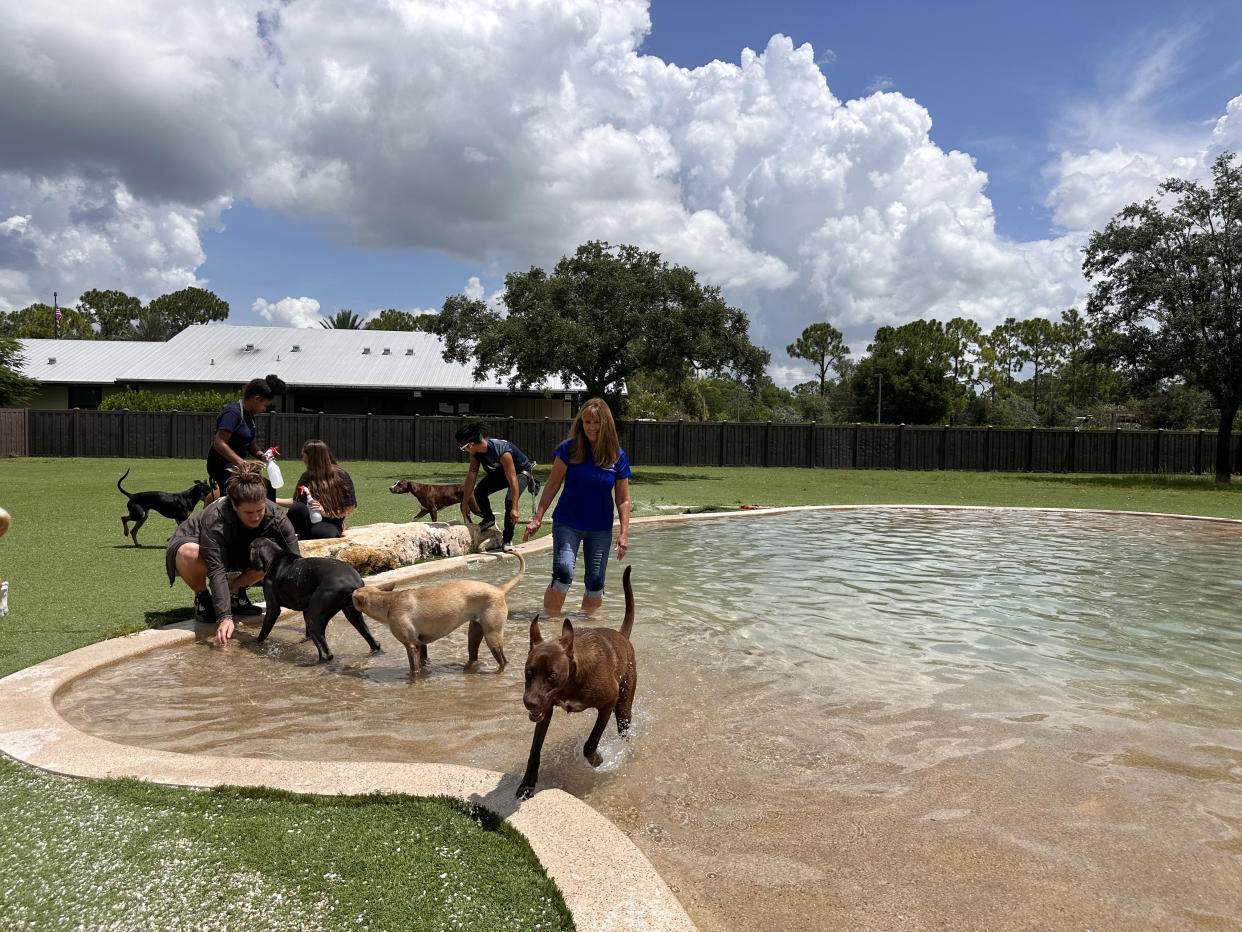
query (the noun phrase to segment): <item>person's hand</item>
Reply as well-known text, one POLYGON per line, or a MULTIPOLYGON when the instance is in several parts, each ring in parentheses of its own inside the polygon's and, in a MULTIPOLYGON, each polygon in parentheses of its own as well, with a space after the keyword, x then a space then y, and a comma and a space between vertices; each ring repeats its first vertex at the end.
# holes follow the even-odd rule
POLYGON ((515 505, 510 509, 508 517, 511 524, 516 525, 519 520, 519 515, 517 506, 515 505))
POLYGON ((314 498, 308 495, 306 502, 308 509, 312 511, 321 511, 319 504, 314 498))
POLYGON ((523 542, 526 542, 538 532, 542 523, 542 519, 538 517, 534 517, 526 526, 523 537, 523 542))
POLYGON ((231 617, 226 617, 219 622, 216 632, 215 639, 216 645, 222 648, 226 646, 229 638, 233 633, 235 629, 234 623, 231 617))
POLYGON ((623 533, 618 536, 617 543, 617 557, 618 561, 623 559, 628 549, 628 534, 623 533))

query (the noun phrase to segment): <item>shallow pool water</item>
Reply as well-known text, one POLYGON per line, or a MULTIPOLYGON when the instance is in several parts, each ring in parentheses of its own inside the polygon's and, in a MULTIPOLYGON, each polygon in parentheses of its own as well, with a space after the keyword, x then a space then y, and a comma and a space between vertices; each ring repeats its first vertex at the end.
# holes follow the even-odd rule
MULTIPOLYGON (((667 879, 701 928, 1179 928, 1242 923, 1242 525, 1133 516, 1044 512, 861 509, 722 519, 636 529, 631 538, 639 675, 632 742, 607 734, 604 767, 592 771, 579 752, 594 716, 554 714, 541 770, 541 786, 559 786, 593 804, 631 835, 667 879)), ((486 649, 479 670, 464 673, 465 629, 430 646, 431 674, 411 681, 404 650, 381 625, 371 623, 387 653, 374 657, 341 618, 327 635, 337 659, 322 666, 296 624, 281 624, 263 646, 248 631, 225 652, 201 644, 154 652, 75 683, 57 699, 63 715, 82 729, 121 742, 184 752, 305 759, 442 761, 521 773, 532 732, 520 702, 529 620, 539 606, 550 566, 543 556, 509 597, 508 668, 498 675, 486 649)), ((512 562, 482 558, 462 574, 498 581, 512 573, 512 562)), ((622 609, 615 561, 601 622, 616 625, 622 609)))

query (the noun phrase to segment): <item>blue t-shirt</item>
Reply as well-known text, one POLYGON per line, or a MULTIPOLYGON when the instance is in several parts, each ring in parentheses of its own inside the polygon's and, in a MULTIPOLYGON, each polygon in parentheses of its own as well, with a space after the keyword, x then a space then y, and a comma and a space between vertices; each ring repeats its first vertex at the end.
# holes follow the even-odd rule
POLYGON ((613 466, 605 468, 596 465, 589 443, 584 461, 577 464, 570 462, 571 441, 567 439, 556 448, 555 456, 567 465, 567 471, 558 502, 553 515, 553 521, 581 530, 589 531, 611 529, 614 516, 614 486, 618 480, 630 478, 631 472, 624 450, 619 451, 619 459, 613 466))
POLYGON ((218 415, 216 430, 227 430, 232 432, 227 445, 242 458, 246 458, 256 434, 255 422, 252 414, 244 410, 240 401, 229 403, 218 415))
POLYGON ((486 438, 487 449, 485 453, 475 455, 485 472, 489 473, 493 470, 501 467, 500 457, 506 452, 510 453, 514 462, 515 472, 520 474, 531 470, 532 464, 522 451, 509 441, 490 438, 486 438))

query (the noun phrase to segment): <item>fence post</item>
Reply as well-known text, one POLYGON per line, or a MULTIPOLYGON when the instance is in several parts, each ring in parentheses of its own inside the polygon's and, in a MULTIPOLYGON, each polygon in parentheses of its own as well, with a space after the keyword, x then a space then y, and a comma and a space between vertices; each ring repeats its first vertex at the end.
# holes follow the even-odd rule
POLYGON ((940 470, 945 471, 948 469, 948 441, 950 426, 946 424, 943 429, 941 440, 940 470))
POLYGON ((989 472, 993 470, 993 449, 994 439, 993 428, 991 424, 987 425, 985 456, 985 471, 989 472))
POLYGON ((770 461, 770 450, 771 442, 770 438, 772 422, 769 420, 765 422, 763 457, 763 467, 768 468, 770 461))
POLYGON ((129 408, 122 409, 121 428, 121 439, 122 457, 126 458, 130 458, 129 443, 129 408))
POLYGON ((728 421, 722 421, 720 427, 720 440, 719 465, 722 467, 726 465, 727 459, 727 437, 728 421))
POLYGON ((1161 464, 1161 459, 1164 428, 1159 428, 1156 432, 1154 440, 1154 454, 1153 473, 1158 474, 1162 473, 1161 464))
POLYGON ((73 440, 72 447, 72 454, 75 458, 80 455, 80 451, 79 447, 80 443, 80 409, 74 407, 72 421, 73 440))
POLYGON ((1026 472, 1030 473, 1034 471, 1034 458, 1035 436, 1036 427, 1032 426, 1029 430, 1028 435, 1028 446, 1027 465, 1026 472))
POLYGON ((1204 463, 1204 429, 1199 429, 1196 448, 1195 470, 1197 475, 1202 475, 1204 463))
POLYGON ((676 450, 675 463, 679 467, 683 465, 683 419, 679 418, 677 424, 675 435, 676 450))
POLYGON ((859 450, 860 440, 861 422, 856 422, 853 437, 852 461, 851 468, 858 469, 859 450))
POLYGON ((1079 471, 1078 466, 1078 453, 1080 428, 1074 426, 1070 439, 1070 451, 1068 468, 1071 473, 1075 473, 1079 471))
POLYGON ((904 467, 905 457, 905 425, 904 422, 897 425, 897 434, 895 447, 896 469, 901 471, 904 467))
POLYGON ((372 412, 367 411, 363 425, 364 431, 363 448, 364 454, 362 458, 369 461, 372 460, 371 442, 372 426, 372 412))
POLYGON ((167 452, 168 458, 174 458, 175 454, 175 425, 179 418, 180 411, 174 411, 169 413, 167 433, 168 439, 168 443, 167 452))
POLYGON ((808 429, 807 464, 808 468, 815 468, 815 433, 816 423, 813 419, 809 424, 808 429))
POLYGON ((413 420, 412 439, 411 462, 418 462, 420 435, 420 431, 421 415, 415 414, 413 420))
POLYGON ((1112 467, 1111 472, 1115 474, 1119 473, 1119 453, 1121 433, 1121 428, 1115 428, 1112 455, 1112 467))

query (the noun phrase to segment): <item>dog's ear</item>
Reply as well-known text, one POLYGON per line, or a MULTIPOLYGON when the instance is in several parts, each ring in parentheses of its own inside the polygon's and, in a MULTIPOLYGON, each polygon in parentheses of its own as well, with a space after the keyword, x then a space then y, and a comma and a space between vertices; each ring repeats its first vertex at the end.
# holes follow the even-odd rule
POLYGON ((566 654, 572 658, 573 653, 574 629, 570 620, 566 618, 563 624, 562 630, 561 641, 566 654))
POLYGON ((532 620, 530 627, 530 645, 532 648, 538 644, 542 643, 543 639, 538 625, 539 617, 538 612, 532 620))
POLYGON ((396 580, 388 581, 371 585, 370 588, 384 592, 390 592, 394 590, 396 584, 396 580))

